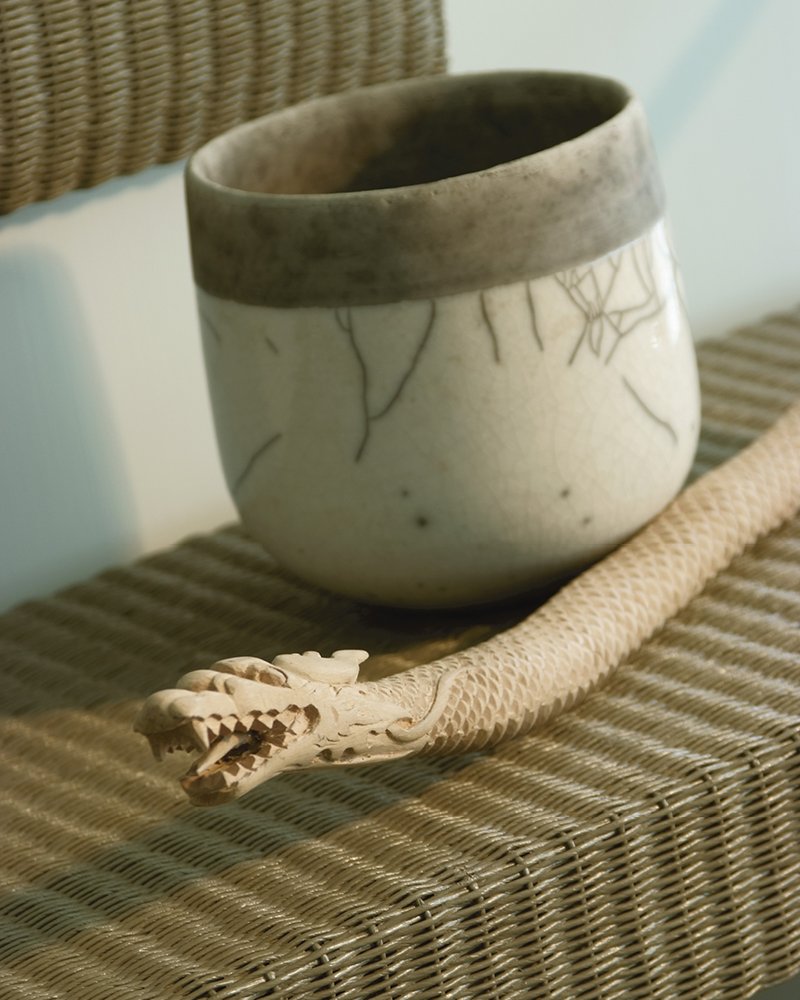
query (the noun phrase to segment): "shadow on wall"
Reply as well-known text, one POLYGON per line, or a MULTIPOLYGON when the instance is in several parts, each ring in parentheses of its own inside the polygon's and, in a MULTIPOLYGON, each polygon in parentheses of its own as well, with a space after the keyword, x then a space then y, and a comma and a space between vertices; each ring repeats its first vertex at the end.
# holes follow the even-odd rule
POLYGON ((3 304, 0 371, 0 609, 28 596, 39 596, 75 580, 102 566, 127 558, 136 551, 137 525, 100 380, 85 334, 85 320, 70 281, 57 256, 33 247, 0 254, 0 300, 3 304))

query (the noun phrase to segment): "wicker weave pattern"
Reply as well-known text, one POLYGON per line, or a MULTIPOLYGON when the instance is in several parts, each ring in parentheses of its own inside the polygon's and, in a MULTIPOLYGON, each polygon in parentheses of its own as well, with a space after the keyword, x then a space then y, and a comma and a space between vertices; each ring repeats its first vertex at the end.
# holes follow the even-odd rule
POLYGON ((156 164, 174 161, 233 125, 303 99, 356 86, 443 71, 444 63, 440 0, 76 0, 3 0, 0 8, 0 213, 156 164))
MULTIPOLYGON (((233 807, 204 812, 184 805, 169 768, 156 767, 129 728, 141 696, 193 665, 204 665, 234 649, 267 657, 285 649, 365 645, 384 654, 375 661, 378 675, 472 644, 525 614, 528 608, 432 617, 365 609, 311 590, 282 575, 260 549, 234 529, 196 539, 132 568, 115 570, 50 600, 27 604, 0 620, 5 712, 0 747, 0 808, 3 820, 0 996, 12 998, 348 998, 665 998, 743 997, 800 969, 800 519, 796 519, 740 557, 618 671, 606 687, 543 731, 469 758, 417 758, 373 768, 298 774, 271 783, 233 807)), ((800 390, 800 316, 782 316, 700 351, 707 410, 698 466, 712 466, 756 436, 800 390)))

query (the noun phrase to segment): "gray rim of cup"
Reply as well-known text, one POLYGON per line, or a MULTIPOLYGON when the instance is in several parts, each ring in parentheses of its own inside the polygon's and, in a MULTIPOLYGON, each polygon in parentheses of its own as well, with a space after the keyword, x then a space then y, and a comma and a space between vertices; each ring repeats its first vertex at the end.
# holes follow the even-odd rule
POLYGON ((664 215, 663 191, 642 105, 624 85, 607 78, 569 73, 525 71, 431 77, 378 85, 304 102, 225 132, 197 151, 186 166, 186 191, 195 281, 206 292, 242 303, 280 307, 364 305, 430 298, 532 279, 598 258, 640 236, 664 215))

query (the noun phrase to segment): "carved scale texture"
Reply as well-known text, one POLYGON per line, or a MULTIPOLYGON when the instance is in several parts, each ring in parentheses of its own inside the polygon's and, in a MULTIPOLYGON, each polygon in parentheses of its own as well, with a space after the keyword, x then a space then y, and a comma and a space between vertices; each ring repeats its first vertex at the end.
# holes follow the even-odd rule
POLYGON ((422 753, 474 750, 527 731, 584 697, 623 659, 701 591, 705 584, 759 537, 781 525, 800 508, 800 403, 796 403, 756 442, 685 489, 658 517, 627 543, 564 587, 557 595, 521 623, 483 644, 375 683, 385 695, 408 706, 413 720, 422 719, 434 704, 438 684, 442 686, 434 724, 422 753))

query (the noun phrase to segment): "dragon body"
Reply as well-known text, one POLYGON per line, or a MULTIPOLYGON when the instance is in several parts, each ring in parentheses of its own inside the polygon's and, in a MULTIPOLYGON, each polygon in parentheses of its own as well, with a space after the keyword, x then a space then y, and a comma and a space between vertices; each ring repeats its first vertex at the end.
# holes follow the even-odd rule
POLYGON ((235 798, 276 774, 296 768, 364 763, 420 753, 451 753, 481 748, 528 731, 580 700, 748 545, 784 522, 800 508, 800 402, 753 444, 691 485, 637 535, 575 579, 521 623, 480 645, 375 682, 358 679, 359 666, 368 655, 362 650, 340 650, 325 658, 314 652, 278 656, 271 662, 249 657, 227 659, 183 676, 175 689, 157 692, 145 701, 134 727, 147 737, 156 755, 178 748, 199 754, 181 782, 192 803, 209 806, 235 798))

